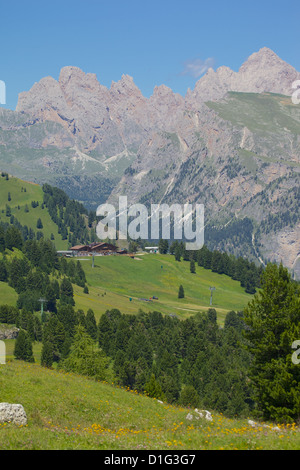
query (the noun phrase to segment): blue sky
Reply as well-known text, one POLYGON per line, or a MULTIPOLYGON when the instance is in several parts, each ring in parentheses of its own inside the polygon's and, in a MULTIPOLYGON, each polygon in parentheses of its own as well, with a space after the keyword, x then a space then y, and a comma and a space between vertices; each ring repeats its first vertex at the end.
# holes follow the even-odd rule
POLYGON ((182 0, 120 1, 87 0, 13 1, 0 2, 0 28, 1 50, 0 77, 6 84, 6 108, 15 109, 19 92, 28 90, 37 80, 50 75, 57 80, 61 67, 69 65, 79 66, 84 72, 96 73, 98 80, 109 88, 112 81, 118 81, 124 73, 130 75, 145 96, 151 96, 156 85, 165 84, 184 96, 188 88, 193 89, 200 73, 204 73, 208 66, 218 67, 224 64, 235 70, 254 52, 265 46, 270 48, 282 58, 300 71, 300 0, 271 1, 253 0, 248 2, 232 0, 222 1, 182 0))

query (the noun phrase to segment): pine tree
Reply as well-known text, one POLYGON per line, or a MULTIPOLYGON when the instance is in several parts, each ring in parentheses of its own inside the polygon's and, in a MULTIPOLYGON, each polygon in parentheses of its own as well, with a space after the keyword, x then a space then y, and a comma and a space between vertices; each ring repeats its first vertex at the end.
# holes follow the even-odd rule
POLYGON ((198 407, 200 403, 200 399, 197 390, 191 385, 186 385, 181 392, 180 397, 180 404, 186 407, 198 408, 196 407, 198 407))
POLYGON ((86 320, 86 329, 88 333, 93 340, 97 340, 97 326, 95 317, 94 313, 92 309, 90 309, 87 311, 86 320))
POLYGON ((48 368, 52 367, 53 361, 53 345, 49 342, 44 342, 43 345, 41 355, 41 365, 48 368))
POLYGON ((171 255, 174 255, 175 254, 175 250, 178 245, 178 241, 176 240, 175 240, 170 244, 170 248, 169 251, 171 255))
POLYGON ((5 234, 5 247, 10 250, 14 248, 20 249, 21 250, 23 245, 23 241, 21 233, 16 227, 13 226, 8 228, 5 234))
POLYGON ((196 273, 195 266, 195 261, 192 259, 190 262, 190 272, 192 273, 196 273))
POLYGON ((175 248, 174 254, 176 262, 177 261, 181 261, 181 251, 182 251, 179 245, 178 244, 175 248))
POLYGON ((42 229, 43 228, 43 224, 40 218, 38 218, 37 223, 36 225, 38 229, 42 229))
POLYGON ((64 303, 75 306, 75 302, 73 296, 74 296, 73 287, 71 282, 68 278, 64 278, 62 281, 60 288, 60 298, 62 303, 64 303))
POLYGON ((59 367, 68 372, 72 372, 92 377, 98 380, 112 380, 113 378, 112 374, 109 368, 109 360, 103 351, 94 351, 94 346, 91 337, 88 335, 83 326, 79 325, 76 329, 74 340, 71 347, 70 352, 67 358, 60 362, 59 367))
POLYGON ((21 329, 15 342, 14 355, 16 359, 21 360, 28 362, 34 362, 34 358, 32 348, 32 344, 30 339, 29 336, 25 330, 21 329))
POLYGON ((49 312, 57 312, 56 301, 56 294, 54 288, 50 283, 46 288, 45 295, 47 301, 47 305, 46 307, 49 312))
MULTIPOLYGON (((53 362, 58 362, 62 356, 62 352, 64 344, 66 338, 66 334, 65 329, 62 323, 58 319, 56 315, 51 315, 48 322, 45 324, 43 332, 43 346, 45 349, 45 357, 48 357, 49 353, 49 345, 51 345, 51 366, 53 362)), ((47 358, 47 363, 49 362, 47 358)))
POLYGON ((162 254, 166 254, 168 252, 169 248, 168 240, 160 239, 159 242, 158 246, 159 250, 160 253, 162 254))
POLYGON ((182 285, 180 285, 178 293, 178 298, 184 298, 185 294, 184 293, 184 289, 182 285))
POLYGON ((5 236, 4 229, 0 224, 0 252, 4 253, 3 252, 5 251, 5 236))
POLYGON ((145 391, 148 396, 152 398, 155 398, 161 400, 165 400, 165 397, 160 384, 159 383, 156 379, 154 374, 151 374, 150 380, 145 385, 145 391))
POLYGON ((6 207, 5 211, 6 217, 11 217, 12 213, 11 215, 11 207, 7 204, 6 203, 6 207))
POLYGON ((287 269, 280 265, 268 264, 262 277, 262 288, 244 311, 244 319, 247 326, 246 337, 249 342, 248 348, 253 356, 253 360, 251 364, 250 375, 255 393, 256 401, 265 418, 280 421, 293 421, 300 417, 300 367, 292 363, 292 343, 300 338, 300 299, 297 290, 297 284, 293 283, 287 269))
POLYGON ((0 260, 0 281, 3 282, 7 282, 8 278, 8 273, 6 268, 6 264, 4 260, 0 260))

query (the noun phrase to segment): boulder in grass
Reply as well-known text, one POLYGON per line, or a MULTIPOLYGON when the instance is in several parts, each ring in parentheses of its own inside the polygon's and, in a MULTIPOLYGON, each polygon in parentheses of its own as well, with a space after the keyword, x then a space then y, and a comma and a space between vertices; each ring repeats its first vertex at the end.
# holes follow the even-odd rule
POLYGON ((0 403, 0 423, 10 422, 19 425, 26 425, 27 423, 27 416, 23 406, 20 404, 0 403))
POLYGON ((209 421, 212 421, 212 416, 210 412, 206 410, 198 410, 196 407, 195 411, 198 415, 198 417, 203 418, 204 418, 209 421))
MULTIPOLYGON (((198 420, 201 418, 203 418, 207 420, 207 421, 211 421, 213 420, 212 416, 210 412, 206 410, 198 410, 197 408, 194 410, 196 414, 195 419, 198 420)), ((189 412, 185 419, 192 420, 194 419, 194 415, 190 413, 189 412)))

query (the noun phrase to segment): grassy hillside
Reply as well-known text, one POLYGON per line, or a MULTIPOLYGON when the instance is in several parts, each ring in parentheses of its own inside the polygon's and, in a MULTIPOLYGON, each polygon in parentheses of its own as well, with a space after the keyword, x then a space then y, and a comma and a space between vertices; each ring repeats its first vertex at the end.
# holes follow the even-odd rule
POLYGON ((288 129, 292 134, 298 134, 300 130, 300 118, 299 109, 295 109, 289 97, 283 95, 268 93, 257 94, 255 93, 249 93, 229 92, 226 98, 221 102, 208 102, 207 105, 217 111, 221 117, 237 125, 245 126, 252 131, 261 133, 270 132, 280 132, 284 129, 288 129))
MULTIPOLYGON (((117 308, 124 313, 137 313, 140 308, 146 311, 157 310, 167 314, 174 314, 183 318, 199 311, 208 310, 210 298, 210 286, 216 287, 213 297, 213 307, 218 311, 218 318, 221 323, 228 310, 241 310, 251 298, 240 286, 239 281, 234 281, 225 275, 220 275, 196 266, 196 274, 190 274, 188 261, 176 262, 173 256, 155 254, 137 254, 134 259, 127 256, 96 257, 94 270, 91 258, 78 258, 86 273, 89 294, 84 294, 82 288, 74 285, 76 308, 86 311, 90 308, 94 311, 97 319, 108 309, 117 308), (178 290, 181 283, 185 292, 185 299, 178 299, 178 290), (159 298, 150 302, 141 299, 148 299, 154 296, 159 298)), ((68 244, 67 240, 63 240, 58 231, 58 227, 52 220, 46 207, 42 210, 43 196, 43 191, 40 186, 12 177, 0 177, 0 221, 9 222, 11 218, 6 215, 6 205, 10 206, 12 215, 22 224, 37 231, 37 220, 41 218, 43 225, 42 231, 46 239, 53 233, 57 250, 66 249, 68 244), (32 201, 40 203, 36 208, 31 206, 32 201)), ((17 294, 6 284, 0 283, 0 304, 7 303, 15 305, 17 294)))
POLYGON ((110 384, 97 382, 81 377, 43 368, 35 364, 28 364, 18 361, 12 361, 0 367, 1 402, 20 403, 24 406, 28 419, 27 426, 19 427, 13 424, 0 424, 0 448, 4 450, 50 450, 56 449, 135 450, 182 450, 186 449, 213 450, 297 449, 300 441, 299 431, 294 424, 287 427, 280 426, 279 430, 274 430, 274 424, 265 428, 261 422, 255 429, 245 420, 226 419, 221 415, 212 413, 213 421, 185 419, 188 413, 196 414, 191 410, 161 403, 156 400, 122 389, 110 384))
POLYGON ((40 217, 44 228, 39 230, 43 232, 45 238, 49 238, 52 232, 54 236, 54 242, 58 250, 67 249, 67 240, 62 240, 61 236, 58 232, 58 227, 51 219, 46 207, 42 210, 43 196, 42 188, 38 185, 10 176, 7 181, 5 177, 1 177, 0 182, 0 221, 9 222, 10 218, 6 216, 6 205, 9 205, 11 209, 11 213, 22 225, 26 225, 37 233, 37 222, 40 217), (32 201, 39 202, 38 206, 34 208, 30 205, 32 201), (10 193, 10 202, 8 199, 8 193, 10 193), (24 212, 26 207, 28 208, 28 212, 24 212))
POLYGON ((177 262, 172 255, 148 254, 137 254, 134 259, 127 256, 109 256, 95 257, 95 267, 92 268, 92 258, 81 258, 81 262, 86 274, 87 282, 89 289, 89 294, 84 294, 82 289, 74 286, 76 307, 85 311, 89 308, 93 309, 97 318, 108 309, 117 308, 124 313, 137 313, 140 308, 146 311, 157 310, 166 314, 175 314, 183 318, 199 311, 206 311, 210 306, 210 286, 216 287, 213 296, 213 307, 218 311, 218 318, 221 323, 228 311, 233 310, 237 311, 243 309, 252 297, 244 291, 239 282, 233 280, 225 275, 219 275, 196 265, 196 274, 190 273, 190 263, 185 261, 177 262), (185 289, 185 298, 178 300, 178 291, 180 283, 185 289), (159 299, 148 302, 139 299, 154 297, 159 299))
MULTIPOLYGON (((15 306, 17 301, 18 295, 15 290, 6 283, 0 281, 0 305, 5 304, 15 306)), ((1 260, 1 255, 0 258, 1 260)))

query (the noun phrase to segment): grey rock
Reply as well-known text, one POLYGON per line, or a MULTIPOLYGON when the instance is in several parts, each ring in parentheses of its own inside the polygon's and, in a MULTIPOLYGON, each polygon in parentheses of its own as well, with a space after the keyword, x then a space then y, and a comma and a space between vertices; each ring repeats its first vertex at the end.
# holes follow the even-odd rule
POLYGON ((27 423, 27 416, 23 406, 20 404, 0 403, 0 423, 9 423, 7 422, 13 423, 20 426, 21 425, 26 425, 27 423))
POLYGON ((213 420, 212 416, 210 412, 206 410, 198 410, 196 407, 195 411, 200 418, 204 418, 208 421, 212 421, 213 420))
POLYGON ((7 327, 4 325, 0 325, 0 340, 12 339, 16 339, 18 335, 19 331, 19 328, 15 327, 7 327))

